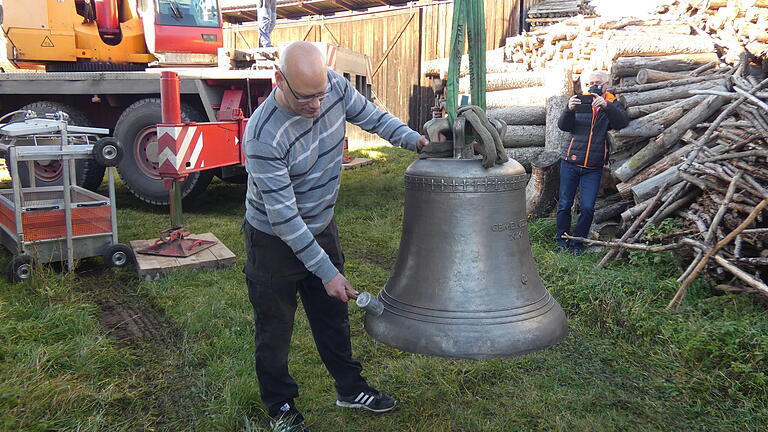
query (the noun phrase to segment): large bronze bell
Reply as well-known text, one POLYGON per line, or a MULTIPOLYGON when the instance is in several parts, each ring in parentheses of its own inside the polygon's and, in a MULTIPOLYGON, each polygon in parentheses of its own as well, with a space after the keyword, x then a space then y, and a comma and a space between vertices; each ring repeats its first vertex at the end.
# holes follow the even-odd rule
POLYGON ((560 341, 568 331, 564 311, 543 285, 532 256, 525 211, 526 172, 514 159, 486 170, 479 159, 439 159, 420 159, 408 167, 405 174, 405 209, 401 242, 397 260, 388 282, 378 296, 385 309, 378 317, 368 313, 365 319, 366 330, 376 340, 404 351, 454 358, 482 359, 520 355, 549 347, 560 341))

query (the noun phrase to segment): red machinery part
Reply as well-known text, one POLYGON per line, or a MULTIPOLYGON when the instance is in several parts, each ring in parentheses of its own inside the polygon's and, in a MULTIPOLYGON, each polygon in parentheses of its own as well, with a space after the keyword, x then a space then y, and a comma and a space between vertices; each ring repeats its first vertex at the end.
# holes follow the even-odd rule
POLYGON ((94 0, 97 26, 100 34, 105 35, 116 35, 120 33, 120 27, 118 15, 118 7, 117 0, 94 0))
POLYGON ((161 53, 166 52, 187 53, 218 54, 218 48, 223 47, 223 33, 221 28, 205 27, 171 26, 155 24, 155 51, 161 53))
POLYGON ((176 124, 181 123, 180 81, 178 74, 172 71, 163 71, 161 74, 161 99, 162 119, 163 123, 170 124, 176 124))
MULTIPOLYGON (((180 80, 177 73, 165 70, 161 75, 161 107, 163 124, 157 126, 158 148, 158 172, 168 188, 175 181, 183 179, 190 173, 241 163, 241 140, 247 120, 241 117, 228 121, 205 123, 182 123, 180 104, 180 80)), ((232 94, 232 99, 238 100, 237 94, 232 94)))

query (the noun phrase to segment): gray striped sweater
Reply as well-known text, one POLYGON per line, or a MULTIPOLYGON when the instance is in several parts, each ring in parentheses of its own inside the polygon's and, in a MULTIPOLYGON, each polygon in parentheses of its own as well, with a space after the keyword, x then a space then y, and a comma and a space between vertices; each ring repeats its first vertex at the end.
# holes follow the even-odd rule
POLYGON ((347 80, 336 72, 329 70, 328 77, 331 89, 321 105, 320 113, 315 118, 305 118, 280 105, 275 98, 275 89, 257 109, 248 121, 244 138, 244 149, 248 179, 246 199, 246 219, 255 229, 279 237, 290 247, 306 268, 326 283, 339 273, 325 252, 313 238, 331 222, 339 189, 344 138, 348 121, 397 145, 415 151, 420 135, 395 117, 378 109, 351 86, 347 80))

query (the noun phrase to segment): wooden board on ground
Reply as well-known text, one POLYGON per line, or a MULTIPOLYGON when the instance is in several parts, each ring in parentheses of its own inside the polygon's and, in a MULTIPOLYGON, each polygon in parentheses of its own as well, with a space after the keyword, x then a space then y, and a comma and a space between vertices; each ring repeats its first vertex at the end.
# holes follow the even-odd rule
MULTIPOLYGON (((215 241, 216 244, 193 255, 183 258, 149 255, 136 253, 136 266, 139 276, 147 280, 153 280, 171 271, 181 269, 205 269, 229 267, 236 263, 236 256, 221 242, 211 233, 191 234, 192 238, 215 241)), ((153 245, 157 239, 149 240, 135 240, 130 242, 130 246, 135 251, 153 245)))
POLYGON ((342 164, 342 168, 346 170, 353 169, 372 164, 373 160, 369 158, 359 158, 355 157, 352 161, 342 164))

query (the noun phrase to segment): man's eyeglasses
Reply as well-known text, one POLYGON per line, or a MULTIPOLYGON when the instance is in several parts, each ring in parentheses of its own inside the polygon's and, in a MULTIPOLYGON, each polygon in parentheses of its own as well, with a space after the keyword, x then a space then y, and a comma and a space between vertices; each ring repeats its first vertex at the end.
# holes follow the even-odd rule
POLYGON ((319 94, 311 95, 300 95, 295 92, 287 79, 286 75, 281 71, 280 71, 289 89, 296 100, 300 103, 308 103, 312 101, 316 98, 321 101, 331 92, 332 88, 332 82, 329 78, 328 82, 328 86, 325 92, 319 94))

